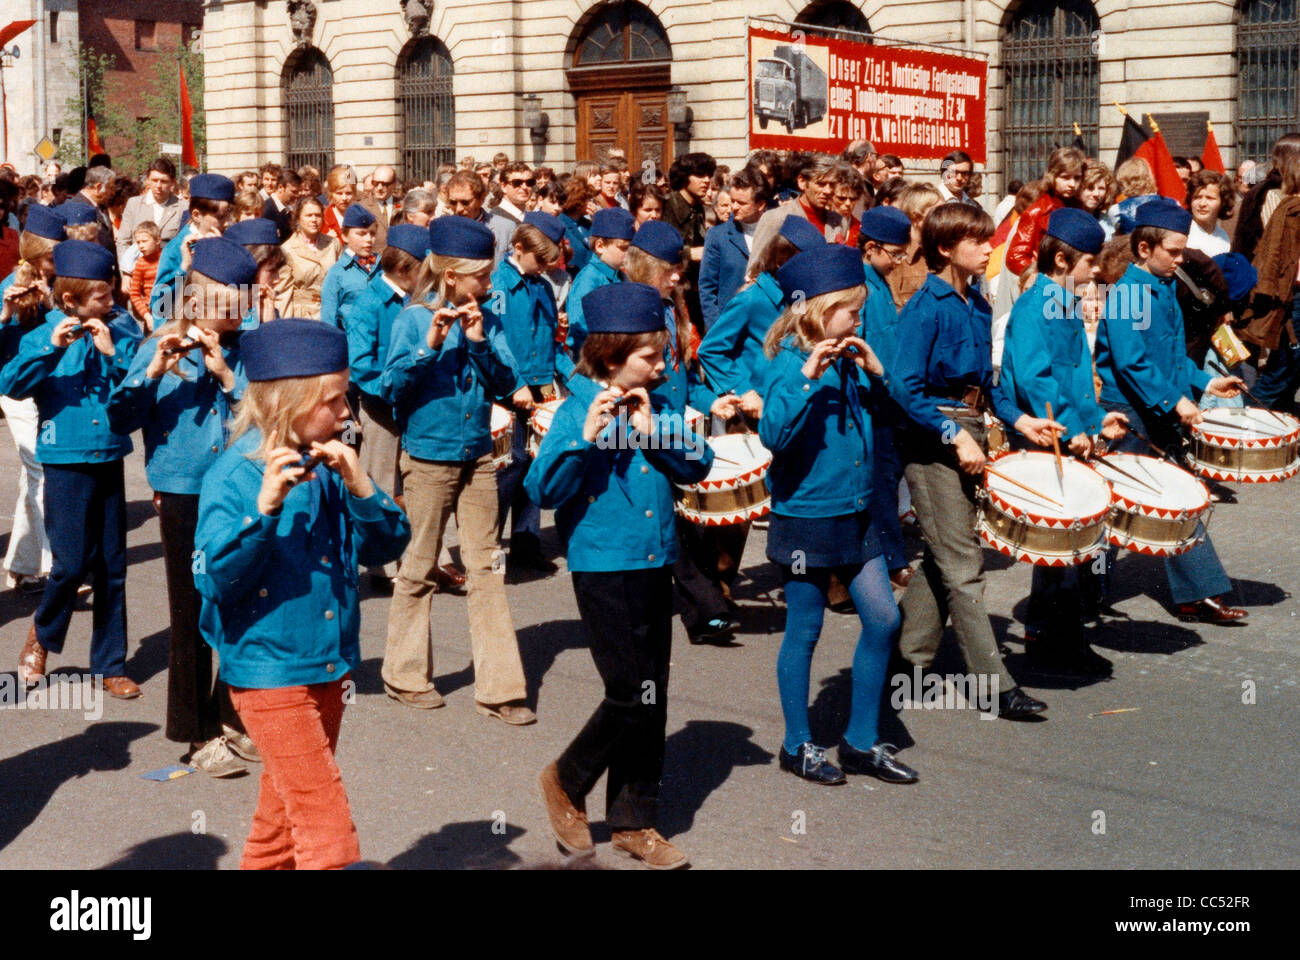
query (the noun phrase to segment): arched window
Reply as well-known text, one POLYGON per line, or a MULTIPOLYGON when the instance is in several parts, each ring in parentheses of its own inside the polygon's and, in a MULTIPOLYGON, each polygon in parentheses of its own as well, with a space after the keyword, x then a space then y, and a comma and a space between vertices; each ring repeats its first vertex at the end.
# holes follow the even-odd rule
POLYGON ((795 24, 815 28, 805 31, 811 35, 815 35, 853 39, 834 32, 817 30, 816 27, 824 27, 870 35, 871 31, 868 20, 857 6, 847 0, 816 0, 806 7, 795 20, 795 24))
POLYGON ((454 163, 455 143, 455 115, 452 84, 453 70, 451 55, 443 43, 432 37, 424 37, 410 44, 398 62, 398 86, 399 123, 402 134, 403 178, 414 180, 433 180, 438 165, 454 163))
POLYGON ((1243 0, 1237 29, 1237 44, 1239 79, 1238 113, 1236 128, 1238 162, 1249 159, 1264 160, 1269 156, 1272 144, 1279 136, 1300 128, 1300 106, 1298 102, 1297 77, 1300 72, 1300 21, 1296 0, 1243 0))
POLYGON ((324 174, 333 165, 334 143, 334 112, 332 96, 332 72, 329 63, 321 51, 312 46, 295 53, 286 63, 282 76, 282 109, 284 120, 286 161, 293 168, 311 164, 324 174))
POLYGON ((1031 180, 1042 176, 1051 150, 1074 143, 1074 124, 1078 123, 1089 154, 1096 156, 1099 124, 1099 64, 1095 49, 1099 20, 1089 0, 1027 0, 1012 9, 1004 30, 1000 51, 1004 82, 1002 153, 1006 180, 1031 180))
POLYGON ((609 3, 599 11, 577 42, 572 63, 573 68, 602 67, 614 64, 642 63, 671 60, 670 44, 659 21, 650 10, 641 4, 629 1, 609 3))

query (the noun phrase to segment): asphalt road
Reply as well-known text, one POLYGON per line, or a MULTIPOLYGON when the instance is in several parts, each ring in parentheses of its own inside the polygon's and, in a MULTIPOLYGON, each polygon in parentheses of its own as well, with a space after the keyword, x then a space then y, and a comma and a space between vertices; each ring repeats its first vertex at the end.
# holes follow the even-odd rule
MULTIPOLYGON (((1291 593, 1300 569, 1299 478, 1283 484, 1234 487, 1238 502, 1218 506, 1210 530, 1250 617, 1247 626, 1195 628, 1172 617, 1160 562, 1125 554, 1117 571, 1117 618, 1093 635, 1096 648, 1116 663, 1113 679, 1087 683, 1029 671, 1020 641, 1030 568, 989 553, 987 604, 1014 673, 1051 706, 1042 724, 987 719, 974 710, 905 710, 884 729, 922 781, 901 787, 855 776, 838 788, 816 787, 779 770, 774 759, 783 734, 774 671, 784 616, 772 568, 762 558, 763 533, 751 536, 738 596, 746 626, 732 647, 691 646, 676 625, 660 828, 690 855, 696 868, 934 867, 1053 868, 1254 868, 1300 866, 1300 791, 1296 791, 1296 730, 1300 720, 1300 605, 1291 593)), ((365 599, 356 703, 346 712, 338 757, 366 858, 396 868, 503 867, 559 861, 537 793, 536 775, 573 737, 601 697, 601 686, 582 639, 571 588, 563 573, 508 587, 538 725, 514 729, 474 713, 465 600, 435 595, 433 613, 438 679, 449 705, 432 713, 407 709, 385 698, 379 676, 387 600, 365 599)), ((158 530, 139 452, 128 459, 130 674, 144 686, 142 700, 106 701, 97 724, 74 710, 0 710, 0 868, 236 867, 255 804, 258 776, 218 782, 197 774, 162 783, 141 776, 177 761, 185 749, 163 738, 167 651, 166 597, 158 530)), ((812 671, 813 728, 819 742, 836 742, 845 724, 855 619, 829 613, 812 671)), ((35 603, 10 591, 0 594, 0 681, 8 688, 35 603)), ((49 660, 52 671, 85 671, 91 618, 88 607, 75 615, 64 655, 49 660)), ((605 846, 602 787, 588 800, 602 866, 625 867, 605 846)), ((17 458, 7 439, 0 445, 0 476, 14 477, 17 458)), ((936 670, 965 670, 949 636, 936 670)), ((7 536, 13 481, 4 484, 2 529, 7 536)), ((548 516, 544 543, 557 547, 548 516)))

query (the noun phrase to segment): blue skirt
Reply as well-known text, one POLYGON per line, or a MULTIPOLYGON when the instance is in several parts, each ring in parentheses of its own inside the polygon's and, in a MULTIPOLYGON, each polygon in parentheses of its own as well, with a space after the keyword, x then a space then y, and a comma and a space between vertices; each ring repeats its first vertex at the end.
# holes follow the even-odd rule
POLYGON ((868 511, 823 518, 792 517, 775 513, 770 514, 766 551, 767 559, 782 566, 792 566, 799 559, 806 568, 829 568, 861 565, 883 554, 883 548, 876 528, 868 511))

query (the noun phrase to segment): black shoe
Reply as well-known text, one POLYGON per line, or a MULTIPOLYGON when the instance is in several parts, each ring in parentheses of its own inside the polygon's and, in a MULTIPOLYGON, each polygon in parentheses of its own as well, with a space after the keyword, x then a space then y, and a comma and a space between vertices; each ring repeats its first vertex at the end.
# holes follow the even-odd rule
POLYGON ((1010 720, 1026 720, 1047 709, 1047 705, 1025 693, 1022 688, 1017 686, 1010 691, 999 694, 998 705, 998 717, 1010 720))
POLYGON ((790 755, 782 745, 779 754, 779 767, 811 782, 826 785, 842 784, 847 782, 843 772, 826 759, 826 750, 809 742, 801 744, 797 755, 790 755))
POLYGON ((701 628, 695 631, 688 631, 689 640, 693 645, 714 639, 730 638, 731 634, 741 626, 740 621, 727 617, 717 617, 710 620, 701 628))
POLYGON ((878 743, 869 751, 861 751, 842 741, 838 749, 839 764, 845 773, 873 776, 885 782, 898 783, 915 783, 919 778, 917 772, 894 757, 891 751, 897 749, 892 744, 878 743))
POLYGON ((507 558, 507 573, 529 570, 549 575, 558 571, 558 565, 543 556, 538 538, 527 534, 522 534, 512 537, 507 558))
POLYGON ((1104 676, 1112 673, 1113 667, 1111 661, 1093 651, 1089 645, 1081 639, 1062 643, 1050 640, 1044 640, 1035 635, 1026 634, 1025 651, 1027 658, 1037 667, 1044 669, 1054 669, 1089 676, 1104 676))

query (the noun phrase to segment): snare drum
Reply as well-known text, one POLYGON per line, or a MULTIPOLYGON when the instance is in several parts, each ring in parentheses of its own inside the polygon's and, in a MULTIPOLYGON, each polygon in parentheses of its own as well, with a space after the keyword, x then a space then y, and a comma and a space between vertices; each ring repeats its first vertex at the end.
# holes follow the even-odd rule
POLYGON ((494 404, 491 409, 490 428, 493 445, 493 464, 496 470, 501 470, 510 465, 512 461, 513 417, 508 409, 494 404))
POLYGON ((1127 453, 1110 453, 1101 457, 1098 469, 1112 485, 1112 509, 1108 522, 1108 537, 1111 543, 1127 550, 1150 556, 1175 556, 1190 550, 1203 540, 1210 515, 1211 504, 1208 490, 1198 478, 1170 462, 1146 455, 1127 453), (1141 482, 1104 468, 1106 462, 1113 462, 1141 482))
POLYGON ((529 435, 527 443, 528 454, 532 457, 536 457, 542 441, 551 426, 555 413, 559 408, 563 401, 558 399, 551 399, 538 404, 534 408, 529 420, 529 435))
POLYGON ((1023 451, 999 457, 994 469, 1062 503, 1059 507, 991 472, 985 475, 986 490, 977 527, 983 541, 1002 554, 1037 566, 1063 567, 1085 563, 1100 554, 1106 548, 1106 519, 1110 509, 1111 491, 1106 479, 1085 464, 1069 459, 1061 461, 1063 484, 1058 479, 1055 455, 1046 452, 1023 451))
POLYGON ((1199 423, 1191 428, 1190 465, 1198 474, 1215 480, 1257 483, 1282 481, 1300 472, 1300 421, 1288 414, 1271 412, 1262 408, 1231 408, 1217 407, 1205 412, 1209 417, 1224 423, 1199 423))
POLYGON ((710 473, 699 483, 687 486, 677 485, 677 512, 688 521, 704 526, 730 526, 761 518, 770 512, 770 495, 766 482, 766 476, 773 457, 753 435, 729 434, 707 440, 715 456, 710 473))

